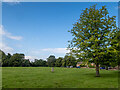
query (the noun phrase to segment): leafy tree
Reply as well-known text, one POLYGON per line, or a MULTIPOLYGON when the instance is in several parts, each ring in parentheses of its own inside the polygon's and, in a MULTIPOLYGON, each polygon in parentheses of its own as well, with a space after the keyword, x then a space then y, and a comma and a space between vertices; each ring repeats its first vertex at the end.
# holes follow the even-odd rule
POLYGON ((25 67, 29 67, 30 66, 30 62, 29 59, 24 59, 22 62, 22 66, 25 67))
POLYGON ((64 58, 64 59, 66 66, 74 66, 75 67, 77 62, 75 58, 75 56, 74 58, 71 54, 70 56, 66 55, 64 58))
POLYGON ((5 53, 1 50, 0 51, 0 61, 2 65, 2 66, 6 66, 7 62, 6 61, 7 57, 5 53))
POLYGON ((8 52, 7 58, 10 59, 12 55, 9 53, 8 52))
POLYGON ((47 59, 47 63, 49 67, 54 67, 55 65, 56 59, 54 55, 50 55, 47 59))
POLYGON ((96 5, 92 6, 88 9, 87 7, 85 10, 84 9, 80 16, 80 19, 74 24, 73 29, 72 28, 69 32, 72 34, 73 38, 70 42, 69 46, 68 47, 71 51, 72 52, 76 54, 74 55, 81 56, 89 60, 90 59, 92 59, 96 65, 96 76, 100 76, 99 71, 99 65, 101 61, 103 55, 106 53, 107 49, 107 48, 110 44, 110 34, 116 31, 117 29, 115 16, 110 17, 106 7, 104 6, 103 5, 101 9, 96 9, 96 5))
POLYGON ((2 65, 2 51, 0 49, 0 68, 2 65))
POLYGON ((64 59, 60 62, 62 63, 62 67, 66 67, 66 60, 64 59))
POLYGON ((16 53, 17 54, 13 54, 13 55, 10 59, 9 65, 12 66, 22 66, 22 63, 24 59, 24 54, 20 54, 16 53))
POLYGON ((111 52, 107 52, 102 56, 100 64, 101 66, 105 66, 106 68, 106 70, 108 70, 108 66, 109 68, 111 61, 113 64, 113 57, 111 52))
POLYGON ((58 67, 62 66, 62 62, 63 58, 62 57, 58 57, 60 58, 56 59, 55 66, 58 67))
POLYGON ((34 66, 46 66, 46 61, 41 59, 40 60, 36 59, 35 58, 34 66))
POLYGON ((120 59, 119 61, 120 57, 120 29, 118 29, 114 31, 113 29, 113 33, 111 33, 110 37, 111 35, 110 42, 111 40, 110 44, 111 46, 109 48, 108 52, 109 52, 113 53, 112 57, 114 57, 114 61, 115 63, 111 63, 115 68, 116 62, 117 63, 119 70, 120 68, 119 69, 120 65, 120 59))
POLYGON ((12 55, 8 53, 8 55, 7 55, 1 50, 0 49, 0 53, 1 57, 0 58, 1 62, 0 60, 1 65, 5 67, 9 66, 9 60, 11 56, 12 55))

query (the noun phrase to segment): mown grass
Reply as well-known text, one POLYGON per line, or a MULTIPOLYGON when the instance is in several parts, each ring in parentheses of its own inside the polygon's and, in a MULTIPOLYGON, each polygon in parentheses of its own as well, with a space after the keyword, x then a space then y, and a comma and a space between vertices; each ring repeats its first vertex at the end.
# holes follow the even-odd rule
POLYGON ((100 73, 101 77, 95 77, 95 69, 81 68, 80 69, 74 68, 63 68, 55 67, 54 70, 55 70, 52 74, 50 67, 3 67, 2 70, 2 87, 5 88, 118 88, 118 71, 105 70, 101 70, 100 73))

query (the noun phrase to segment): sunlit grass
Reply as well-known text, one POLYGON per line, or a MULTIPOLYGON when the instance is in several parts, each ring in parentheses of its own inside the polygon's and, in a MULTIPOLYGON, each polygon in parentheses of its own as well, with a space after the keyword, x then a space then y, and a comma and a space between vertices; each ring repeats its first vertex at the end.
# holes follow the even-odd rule
POLYGON ((2 72, 2 82, 3 88, 117 88, 118 86, 118 71, 102 70, 100 72, 101 77, 95 77, 95 69, 81 68, 80 69, 74 68, 60 68, 55 67, 54 70, 55 70, 52 74, 50 67, 3 67, 2 72))

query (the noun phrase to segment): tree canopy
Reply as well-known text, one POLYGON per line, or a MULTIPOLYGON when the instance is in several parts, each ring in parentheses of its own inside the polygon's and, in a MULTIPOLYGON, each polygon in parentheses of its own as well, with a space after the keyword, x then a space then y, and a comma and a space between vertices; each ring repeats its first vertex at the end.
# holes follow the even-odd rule
POLYGON ((70 42, 69 40, 69 45, 68 47, 71 51, 73 53, 78 57, 82 57, 87 59, 92 59, 96 65, 96 76, 100 76, 99 73, 99 65, 103 58, 103 55, 108 51, 108 47, 110 46, 111 39, 111 35, 112 35, 117 31, 119 30, 116 25, 116 17, 114 16, 110 17, 110 16, 106 7, 104 6, 103 5, 101 9, 97 9, 95 4, 89 8, 87 8, 81 13, 80 17, 76 23, 72 25, 74 26, 73 27, 69 32, 72 34, 73 38, 70 42))

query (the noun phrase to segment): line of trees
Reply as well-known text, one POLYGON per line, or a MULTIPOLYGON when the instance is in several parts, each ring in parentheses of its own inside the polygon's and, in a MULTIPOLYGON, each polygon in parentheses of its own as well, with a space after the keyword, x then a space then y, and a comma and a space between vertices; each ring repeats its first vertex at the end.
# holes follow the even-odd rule
POLYGON ((25 55, 24 54, 16 53, 12 55, 9 53, 6 55, 1 49, 0 52, 0 64, 4 67, 31 67, 29 66, 34 67, 48 67, 46 66, 51 67, 60 67, 73 66, 75 67, 78 61, 79 62, 80 60, 75 58, 75 57, 69 55, 65 55, 64 59, 63 57, 59 57, 56 59, 54 55, 50 55, 47 59, 47 61, 42 59, 35 59, 35 60, 30 62, 30 61, 29 59, 25 59, 25 55))
MULTIPOLYGON (((63 57, 54 58, 56 57, 54 55, 50 55, 47 59, 47 61, 42 59, 35 59, 35 60, 30 62, 30 60, 29 59, 25 59, 25 55, 23 54, 16 53, 12 55, 9 53, 6 55, 1 49, 0 52, 0 65, 3 67, 64 67, 71 66, 76 67, 76 65, 78 62, 82 62, 85 63, 81 65, 81 66, 83 65, 84 67, 87 62, 87 64, 94 63, 94 60, 90 59, 89 60, 86 58, 79 57, 77 60, 76 57, 70 54, 66 54, 63 59, 63 57)), ((118 63, 115 58, 116 58, 116 55, 112 53, 107 53, 109 54, 105 53, 107 54, 103 55, 103 58, 100 63, 101 66, 103 67, 107 66, 106 67, 110 66, 114 67, 118 65, 118 63)))

